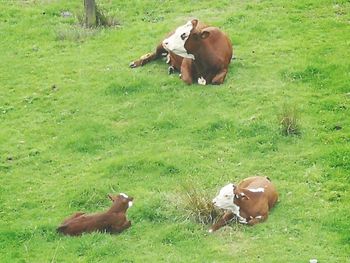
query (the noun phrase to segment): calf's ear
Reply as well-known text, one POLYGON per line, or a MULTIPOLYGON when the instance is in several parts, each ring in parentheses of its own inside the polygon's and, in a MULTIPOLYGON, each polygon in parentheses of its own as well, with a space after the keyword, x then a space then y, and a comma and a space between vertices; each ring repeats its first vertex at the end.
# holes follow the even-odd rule
POLYGON ((197 24, 198 24, 198 20, 197 19, 193 19, 191 22, 193 26, 193 29, 196 28, 197 24))
POLYGON ((240 198, 243 200, 249 200, 250 198, 242 192, 240 195, 240 198))
POLYGON ((202 39, 206 39, 210 34, 211 33, 205 30, 204 30, 200 32, 202 33, 200 34, 201 38, 202 39))
POLYGON ((249 200, 250 198, 244 193, 243 189, 242 189, 238 187, 234 189, 234 194, 237 199, 245 200, 249 200))

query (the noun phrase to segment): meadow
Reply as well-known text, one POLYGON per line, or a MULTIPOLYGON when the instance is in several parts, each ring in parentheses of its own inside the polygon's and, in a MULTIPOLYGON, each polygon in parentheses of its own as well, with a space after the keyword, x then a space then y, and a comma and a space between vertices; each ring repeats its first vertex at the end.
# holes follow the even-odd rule
POLYGON ((0 262, 227 262, 300 263, 316 257, 320 263, 350 262, 350 2, 346 0, 274 0, 228 1, 96 0, 105 15, 115 20, 115 26, 90 29, 82 27, 79 22, 83 9, 83 0, 1 0, 0 5, 0 262), (129 62, 152 50, 167 33, 194 17, 220 28, 229 35, 234 47, 235 56, 224 84, 219 86, 185 85, 176 74, 168 75, 164 61, 157 61, 136 69, 128 68, 129 62), (221 186, 254 175, 269 176, 280 192, 280 200, 265 223, 250 227, 233 223, 211 235, 207 231, 210 225, 197 222, 183 207, 188 186, 194 186, 210 198, 215 196, 221 186), (111 206, 106 194, 125 192, 135 198, 134 206, 127 212, 133 227, 119 235, 95 233, 73 238, 56 234, 56 228, 64 218, 76 211, 96 212, 111 206), (284 131, 284 120, 290 117, 296 122, 295 132, 284 131))

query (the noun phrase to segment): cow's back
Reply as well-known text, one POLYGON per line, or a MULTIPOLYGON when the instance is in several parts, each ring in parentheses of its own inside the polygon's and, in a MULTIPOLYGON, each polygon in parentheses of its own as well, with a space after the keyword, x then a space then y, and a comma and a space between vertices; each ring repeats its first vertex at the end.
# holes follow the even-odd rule
POLYGON ((253 176, 255 177, 251 177, 247 178, 240 182, 238 186, 242 188, 251 189, 256 189, 263 188, 264 190, 263 195, 266 196, 267 200, 268 200, 269 208, 270 209, 274 206, 278 199, 278 194, 275 187, 272 183, 267 177, 259 176, 253 176))

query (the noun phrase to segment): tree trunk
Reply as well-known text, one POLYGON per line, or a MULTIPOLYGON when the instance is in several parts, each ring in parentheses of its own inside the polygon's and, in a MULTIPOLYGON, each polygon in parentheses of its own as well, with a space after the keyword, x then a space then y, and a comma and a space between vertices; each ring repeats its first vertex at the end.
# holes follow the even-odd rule
POLYGON ((96 11, 96 7, 95 0, 84 0, 85 13, 86 15, 85 21, 85 25, 88 27, 95 27, 96 25, 97 20, 96 11))

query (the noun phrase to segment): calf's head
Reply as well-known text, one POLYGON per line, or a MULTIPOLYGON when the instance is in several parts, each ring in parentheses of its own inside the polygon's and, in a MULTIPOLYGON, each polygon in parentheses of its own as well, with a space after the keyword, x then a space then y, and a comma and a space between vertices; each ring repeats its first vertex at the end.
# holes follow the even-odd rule
POLYGON ((192 20, 183 25, 177 28, 173 34, 164 40, 162 44, 165 49, 185 58, 195 59, 193 54, 196 50, 200 44, 200 41, 208 37, 210 33, 204 30, 202 31, 196 29, 198 22, 197 18, 192 20))
POLYGON ((227 210, 227 209, 232 210, 234 207, 234 193, 235 185, 231 183, 230 183, 220 189, 219 194, 212 200, 213 204, 219 208, 227 210))
POLYGON ((124 212, 130 207, 133 205, 133 197, 130 197, 123 193, 119 193, 121 194, 115 196, 109 195, 107 196, 112 200, 113 204, 113 205, 111 209, 112 210, 115 212, 124 212))

